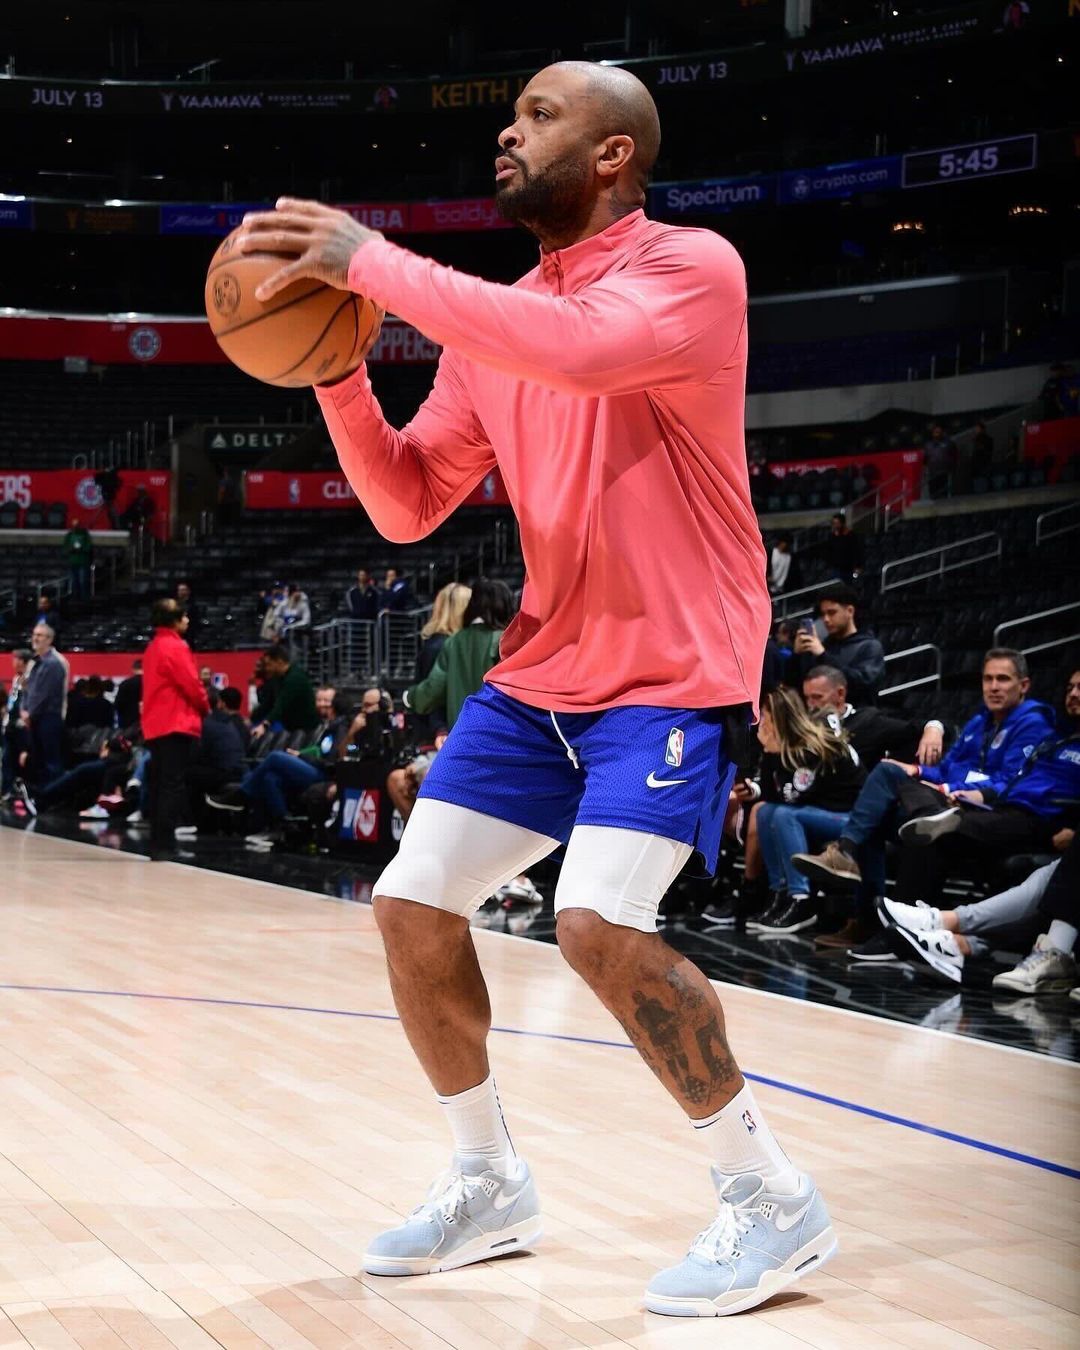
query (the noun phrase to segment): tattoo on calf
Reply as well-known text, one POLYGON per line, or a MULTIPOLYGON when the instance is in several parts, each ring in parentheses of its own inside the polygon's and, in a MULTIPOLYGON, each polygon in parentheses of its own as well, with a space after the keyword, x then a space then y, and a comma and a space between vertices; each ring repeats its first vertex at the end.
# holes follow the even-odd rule
POLYGON ((708 997, 675 967, 666 973, 665 981, 674 996, 674 1007, 638 989, 631 994, 636 1005, 632 1021, 623 1021, 624 1029, 656 1076, 675 1090, 690 1105, 700 1106, 740 1074, 730 1050, 718 1015, 710 1008, 708 997))

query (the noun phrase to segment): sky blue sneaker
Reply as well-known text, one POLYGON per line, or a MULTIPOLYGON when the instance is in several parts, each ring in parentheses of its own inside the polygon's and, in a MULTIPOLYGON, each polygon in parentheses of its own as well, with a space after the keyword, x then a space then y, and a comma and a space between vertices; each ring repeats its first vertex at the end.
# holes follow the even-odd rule
POLYGON ((541 1237, 542 1226, 537 1195, 528 1166, 519 1158, 517 1175, 508 1177, 491 1170, 484 1158, 455 1155, 449 1170, 436 1180, 423 1203, 399 1226, 376 1235, 363 1258, 363 1270, 374 1275, 417 1275, 449 1270, 530 1247, 541 1237))
POLYGON ((835 1253, 838 1244, 824 1203, 810 1178, 802 1174, 800 1190, 791 1196, 766 1193, 762 1178, 756 1174, 728 1177, 712 1167, 712 1176, 721 1203, 718 1218, 696 1238, 682 1263, 659 1273, 648 1286, 644 1303, 649 1311, 672 1316, 709 1317, 739 1313, 761 1304, 805 1274, 819 1267, 835 1253))

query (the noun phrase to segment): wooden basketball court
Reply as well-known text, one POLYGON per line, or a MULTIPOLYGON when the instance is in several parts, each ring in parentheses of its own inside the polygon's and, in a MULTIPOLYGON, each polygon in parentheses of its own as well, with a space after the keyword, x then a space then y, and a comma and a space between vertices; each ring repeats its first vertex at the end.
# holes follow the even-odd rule
POLYGON ((705 1161, 679 1112, 627 1047, 624 1035, 550 946, 479 931, 476 942, 494 994, 493 1061, 515 1141, 531 1162, 545 1203, 547 1238, 537 1253, 421 1279, 386 1280, 358 1273, 367 1234, 409 1210, 448 1157, 448 1134, 394 1017, 371 909, 242 879, 0 828, 0 1347, 440 1347, 852 1347, 1064 1347, 1080 1344, 1078 1068, 1065 1062, 739 988, 724 987, 732 1043, 765 1109, 796 1162, 812 1172, 828 1199, 842 1250, 828 1267, 750 1315, 697 1323, 643 1313, 639 1297, 652 1272, 678 1258, 713 1211, 705 1161))

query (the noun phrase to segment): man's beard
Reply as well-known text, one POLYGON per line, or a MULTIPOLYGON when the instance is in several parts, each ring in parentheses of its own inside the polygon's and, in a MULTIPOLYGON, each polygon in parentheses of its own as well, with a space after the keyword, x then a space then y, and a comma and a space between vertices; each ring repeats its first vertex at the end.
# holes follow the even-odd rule
POLYGON ((589 180, 589 168, 584 158, 577 160, 567 158, 554 162, 539 170, 530 172, 516 156, 508 155, 517 168, 517 176, 495 186, 495 200, 498 211, 506 220, 522 224, 541 236, 556 236, 571 233, 588 211, 587 187, 589 180))

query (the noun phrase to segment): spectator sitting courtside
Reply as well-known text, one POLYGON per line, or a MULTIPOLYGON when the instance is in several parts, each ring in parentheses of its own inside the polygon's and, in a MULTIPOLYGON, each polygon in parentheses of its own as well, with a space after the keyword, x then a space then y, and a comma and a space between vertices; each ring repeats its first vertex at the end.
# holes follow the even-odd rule
POLYGON ((876 637, 859 631, 855 619, 858 594, 843 582, 835 582, 822 588, 817 599, 817 608, 826 632, 825 641, 821 640, 815 631, 797 631, 794 640, 794 652, 790 665, 789 682, 800 688, 810 669, 818 665, 832 665, 844 672, 849 697, 856 706, 874 704, 883 681, 885 669, 884 649, 876 637))
POLYGON ((138 724, 140 720, 140 707, 142 696, 142 658, 137 656, 132 663, 132 673, 120 683, 115 695, 114 704, 118 726, 124 728, 138 724))
POLYGON ((803 679, 802 690, 804 699, 809 709, 833 711, 839 717, 841 726, 868 772, 882 759, 916 762, 921 765, 936 765, 943 754, 945 727, 939 719, 912 720, 899 717, 877 706, 854 707, 848 700, 847 677, 841 668, 830 665, 819 665, 811 668, 803 679))
POLYGON ((807 881, 792 859, 812 839, 823 840, 842 832, 865 775, 834 713, 808 713, 796 692, 779 688, 765 696, 757 735, 763 749, 759 790, 763 800, 755 807, 757 836, 767 869, 772 901, 761 915, 748 921, 747 929, 764 934, 790 934, 814 925, 817 915, 807 881))
POLYGON ((994 648, 985 653, 982 676, 983 708, 970 719, 951 748, 936 766, 882 761, 869 775, 842 833, 819 855, 798 855, 799 868, 826 887, 856 888, 867 902, 882 897, 885 889, 885 842, 904 824, 919 817, 940 817, 950 807, 972 802, 974 809, 964 813, 965 836, 977 841, 982 851, 1029 846, 1042 828, 1028 812, 992 812, 981 809, 1002 795, 1024 766, 1030 753, 1054 735, 1052 712, 1047 705, 1026 698, 1030 684, 1025 657, 1011 649, 994 648))
POLYGON ((315 707, 314 686, 310 677, 300 665, 292 660, 288 649, 280 644, 273 644, 263 655, 263 664, 266 676, 270 679, 279 681, 272 705, 262 713, 257 708, 257 720, 252 732, 254 738, 261 737, 267 730, 310 731, 318 724, 319 718, 315 707))

